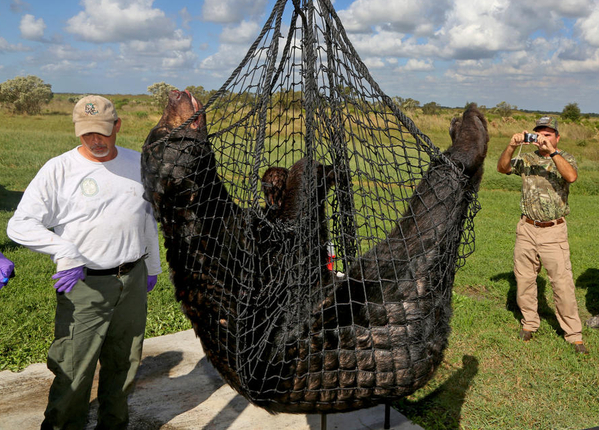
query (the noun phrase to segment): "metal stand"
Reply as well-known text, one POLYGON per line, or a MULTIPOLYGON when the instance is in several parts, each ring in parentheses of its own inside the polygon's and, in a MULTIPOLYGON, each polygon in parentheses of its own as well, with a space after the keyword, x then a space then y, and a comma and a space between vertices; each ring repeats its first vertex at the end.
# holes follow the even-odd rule
MULTIPOLYGON (((390 403, 386 402, 385 404, 384 419, 384 429, 388 430, 389 428, 390 430, 390 403)), ((321 418, 321 430, 327 430, 327 415, 326 413, 322 413, 320 414, 321 418)))
POLYGON ((387 401, 385 404, 384 424, 384 429, 390 429, 390 405, 387 401))

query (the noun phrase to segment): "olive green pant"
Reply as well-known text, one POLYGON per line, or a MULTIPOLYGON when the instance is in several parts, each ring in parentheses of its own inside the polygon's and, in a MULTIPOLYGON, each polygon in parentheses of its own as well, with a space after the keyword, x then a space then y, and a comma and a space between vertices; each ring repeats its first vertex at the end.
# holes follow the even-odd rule
POLYGON ((140 363, 147 311, 147 270, 144 261, 139 261, 131 272, 119 278, 115 275, 101 276, 86 276, 85 281, 79 281, 69 293, 58 293, 55 321, 55 338, 48 352, 48 368, 56 375, 50 390, 42 429, 84 429, 87 421, 92 385, 97 362, 100 362, 98 393, 99 408, 97 429, 126 429, 129 420, 128 413, 127 396, 132 391, 135 375, 140 363))
POLYGON ((522 218, 517 226, 517 231, 514 255, 514 271, 517 282, 517 302, 523 316, 522 323, 522 328, 528 331, 536 332, 540 325, 538 310, 537 276, 541 269, 541 263, 545 268, 552 286, 557 319, 564 332, 565 340, 571 343, 582 340, 582 326, 579 316, 570 257, 570 250, 566 222, 549 227, 537 227, 527 223, 522 218))

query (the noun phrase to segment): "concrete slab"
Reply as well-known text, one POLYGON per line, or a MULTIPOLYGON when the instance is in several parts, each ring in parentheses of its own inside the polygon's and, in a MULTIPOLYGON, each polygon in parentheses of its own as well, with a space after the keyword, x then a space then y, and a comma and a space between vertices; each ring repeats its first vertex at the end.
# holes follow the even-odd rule
MULTIPOLYGON (((253 406, 224 383, 214 368, 207 362, 199 341, 191 329, 179 333, 148 339, 144 343, 143 361, 138 373, 138 381, 135 391, 130 399, 131 430, 195 430, 199 429, 222 430, 266 430, 271 429, 316 430, 321 429, 321 415, 270 414, 260 408, 253 406)), ((34 364, 18 374, 8 371, 0 372, 0 430, 37 430, 43 418, 47 395, 53 377, 44 364, 34 364)), ((326 430, 340 429, 347 430, 384 429, 384 405, 378 407, 342 414, 329 414, 326 419, 326 430)), ((396 430, 423 430, 395 410, 391 409, 390 428, 396 430)), ((94 430, 97 405, 95 383, 92 395, 90 419, 86 430, 94 430)))

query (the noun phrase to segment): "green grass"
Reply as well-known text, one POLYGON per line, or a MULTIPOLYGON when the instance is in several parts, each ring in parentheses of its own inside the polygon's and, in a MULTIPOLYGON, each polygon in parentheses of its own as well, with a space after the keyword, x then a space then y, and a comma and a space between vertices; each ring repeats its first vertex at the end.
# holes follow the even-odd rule
MULTIPOLYGON (((583 335, 592 354, 578 357, 563 339, 555 317, 550 283, 544 270, 539 276, 541 328, 531 342, 525 344, 517 338, 520 316, 515 300, 515 282, 512 272, 512 258, 518 212, 520 178, 497 174, 495 165, 511 134, 526 127, 534 116, 529 115, 515 124, 490 121, 491 139, 480 196, 482 209, 476 219, 476 251, 456 274, 453 305, 452 332, 444 361, 428 385, 395 405, 401 412, 426 429, 581 429, 599 425, 599 402, 596 397, 599 379, 599 331, 583 327, 583 335)), ((53 336, 55 294, 50 278, 56 269, 49 257, 35 253, 14 244, 6 236, 5 227, 28 183, 45 161, 75 146, 78 142, 73 133, 70 115, 66 114, 72 107, 64 96, 57 98, 46 114, 32 117, 14 116, 0 112, 3 128, 0 139, 0 250, 15 262, 17 276, 0 293, 0 370, 20 370, 32 363, 43 362, 53 336)), ((576 156, 579 166, 579 180, 572 186, 570 200, 572 211, 568 219, 572 259, 580 314, 583 321, 599 311, 599 277, 597 233, 599 182, 599 153, 596 139, 573 125, 564 128, 560 147, 576 156), (583 138, 590 144, 579 145, 583 138)), ((163 257, 163 271, 156 287, 149 297, 149 311, 146 337, 152 337, 191 328, 174 298, 163 257)), ((118 144, 139 150, 149 130, 161 115, 145 101, 134 96, 115 96, 120 101, 120 113, 124 121, 118 144)), ((437 146, 444 149, 450 144, 446 131, 453 112, 434 119, 420 115, 415 121, 437 146)))
MULTIPOLYGON (((400 402, 397 406, 400 411, 426 429, 583 429, 599 424, 599 404, 596 393, 599 359, 599 331, 583 327, 583 335, 592 355, 582 357, 575 354, 570 345, 565 342, 555 316, 550 282, 544 270, 539 277, 541 328, 530 343, 524 343, 517 338, 520 316, 516 303, 515 293, 516 287, 512 269, 515 224, 519 215, 518 193, 483 189, 480 194, 482 209, 476 219, 476 250, 464 267, 457 272, 454 290, 452 331, 444 362, 431 382, 424 388, 400 402)), ((596 213, 596 197, 572 195, 570 200, 573 210, 568 218, 573 267, 580 315, 583 321, 598 311, 599 277, 596 260, 599 250, 588 232, 596 229, 594 220, 588 219, 587 213, 596 213)))

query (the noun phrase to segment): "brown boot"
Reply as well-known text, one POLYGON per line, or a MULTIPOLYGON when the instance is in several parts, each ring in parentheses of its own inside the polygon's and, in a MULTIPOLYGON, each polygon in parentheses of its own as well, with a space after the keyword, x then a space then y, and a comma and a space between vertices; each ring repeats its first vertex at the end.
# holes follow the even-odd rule
POLYGON ((531 340, 532 338, 532 332, 524 329, 521 329, 520 333, 519 331, 519 336, 523 341, 527 342, 531 340))
POLYGON ((573 343, 574 348, 576 353, 587 355, 585 354, 589 354, 589 352, 586 348, 583 342, 584 341, 577 341, 573 343))

